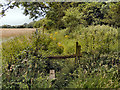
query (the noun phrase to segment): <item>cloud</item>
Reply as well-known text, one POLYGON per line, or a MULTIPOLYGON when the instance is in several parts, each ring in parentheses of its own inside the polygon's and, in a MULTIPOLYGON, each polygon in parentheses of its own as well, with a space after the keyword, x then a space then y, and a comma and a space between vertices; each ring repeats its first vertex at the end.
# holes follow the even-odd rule
POLYGON ((22 8, 17 8, 17 7, 13 9, 9 9, 6 13, 6 16, 2 17, 1 19, 0 17, 0 23, 1 21, 0 26, 3 25, 7 24, 8 25, 21 25, 25 23, 28 23, 32 21, 33 20, 28 18, 30 17, 28 16, 23 15, 23 10, 20 9, 22 8))

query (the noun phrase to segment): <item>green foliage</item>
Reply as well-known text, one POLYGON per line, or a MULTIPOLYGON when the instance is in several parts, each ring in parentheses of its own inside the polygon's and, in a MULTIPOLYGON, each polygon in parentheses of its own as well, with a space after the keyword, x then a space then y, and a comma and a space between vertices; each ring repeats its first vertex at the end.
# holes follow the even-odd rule
POLYGON ((50 55, 50 53, 55 54, 60 54, 63 52, 63 48, 61 48, 57 45, 57 41, 52 41, 54 40, 50 39, 48 35, 44 35, 38 34, 40 35, 33 35, 31 38, 32 42, 28 42, 27 39, 29 38, 22 37, 24 36, 14 38, 13 40, 3 43, 3 50, 2 48, 3 55, 3 59, 2 59, 4 63, 3 64, 3 70, 2 70, 4 74, 3 77, 3 88, 13 88, 11 89, 20 88, 41 88, 39 87, 49 88, 51 82, 49 82, 49 84, 47 79, 49 70, 53 68, 57 71, 58 71, 64 66, 60 66, 62 65, 61 63, 63 62, 48 61, 50 60, 45 57, 48 55, 50 55), (11 45, 10 47, 6 47, 7 44, 11 45), (23 41, 21 42, 19 42, 21 40, 21 37, 23 41), (17 47, 16 44, 19 46, 21 47, 17 47), (45 80, 43 83, 42 80, 45 80), (10 52, 5 52, 8 51, 10 52), (40 80, 39 82, 37 81, 40 80), (25 87, 20 87, 23 86, 25 87), (16 43, 14 42, 18 42, 16 43), (50 64, 51 62, 51 66, 50 64), (7 78, 8 76, 8 80, 7 78), (53 43, 54 42, 56 43, 53 43), (50 45, 52 46, 49 46, 50 45), (54 50, 55 49, 57 50, 54 50), (40 75, 41 74, 43 75, 40 75))
POLYGON ((48 30, 54 27, 55 24, 54 23, 52 20, 44 18, 45 19, 38 20, 40 21, 35 22, 34 27, 34 28, 38 28, 43 27, 48 30))
POLYGON ((32 40, 31 35, 25 35, 27 36, 23 35, 25 36, 20 36, 7 41, 2 43, 2 53, 3 59, 2 57, 3 63, 5 62, 10 63, 14 63, 16 60, 15 56, 19 53, 20 53, 20 51, 25 49, 26 48, 31 46, 32 40))
POLYGON ((25 23, 22 25, 17 25, 13 26, 9 25, 4 25, 0 26, 2 28, 33 28, 33 26, 35 22, 36 21, 32 22, 28 23, 30 24, 25 23))
POLYGON ((39 55, 34 55, 36 54, 33 50, 32 52, 29 48, 25 50, 20 53, 17 57, 17 62, 13 64, 10 68, 11 69, 7 69, 7 66, 4 66, 3 69, 3 74, 4 72, 3 79, 3 88, 13 88, 11 89, 18 88, 41 88, 39 87, 49 88, 50 83, 48 84, 46 83, 48 83, 47 79, 45 79, 49 76, 44 77, 46 76, 44 76, 46 72, 45 69, 47 67, 46 62, 47 58, 46 60, 43 56, 39 55), (43 80, 46 80, 46 81, 43 82, 43 80), (44 73, 44 74, 41 73, 45 72, 44 73), (9 78, 6 78, 7 77, 9 78))
POLYGON ((61 20, 64 15, 64 14, 63 10, 69 7, 69 3, 61 2, 56 2, 58 3, 52 2, 54 3, 49 2, 51 3, 48 3, 50 7, 49 11, 46 13, 46 16, 48 20, 52 20, 54 24, 54 28, 57 29, 65 28, 64 27, 64 25, 62 20, 61 20))
MULTIPOLYGON (((83 13, 83 18, 87 21, 87 25, 89 25, 93 24, 94 25, 101 24, 100 20, 103 19, 104 14, 101 12, 101 6, 105 4, 103 3, 91 2, 93 3, 87 3, 84 5, 84 9, 83 7, 81 13, 83 13)), ((80 6, 81 8, 81 5, 80 6)), ((82 6, 83 6, 83 5, 82 4, 82 6)))
MULTIPOLYGON (((118 57, 115 52, 114 55, 112 52, 112 56, 110 53, 110 55, 108 54, 105 56, 106 55, 102 56, 101 54, 101 58, 96 61, 94 59, 86 58, 87 59, 83 58, 84 62, 85 63, 81 65, 83 66, 80 65, 78 69, 77 67, 77 70, 75 70, 74 74, 78 76, 70 82, 68 86, 68 88, 119 88, 120 84, 119 83, 119 75, 118 77, 119 73, 118 68, 119 68, 118 63, 118 57), (113 59, 114 57, 114 61, 110 59, 113 59), (105 58, 106 56, 106 60, 105 58), (115 63, 112 63, 113 62, 115 63)), ((82 61, 81 63, 83 63, 82 61)))
POLYGON ((67 87, 69 83, 72 79, 72 78, 69 74, 74 72, 74 66, 75 68, 74 64, 74 60, 72 59, 66 59, 66 62, 65 60, 63 64, 62 64, 64 68, 61 69, 61 71, 56 73, 56 76, 57 80, 53 83, 52 87, 55 88, 57 88, 58 89, 67 87))
POLYGON ((67 27, 71 27, 73 29, 75 27, 80 24, 83 24, 84 26, 93 25, 101 24, 100 20, 103 19, 103 15, 104 15, 101 11, 101 5, 105 5, 101 3, 82 3, 77 7, 72 7, 66 10, 65 12, 65 16, 63 16, 63 20, 66 26, 67 27))
POLYGON ((119 2, 113 3, 104 3, 100 2, 102 3, 94 2, 89 3, 85 2, 87 3, 77 3, 75 4, 77 5, 73 5, 76 3, 69 3, 68 4, 64 6, 65 3, 61 4, 62 3, 53 3, 51 7, 50 11, 48 11, 46 16, 47 18, 52 20, 55 24, 56 28, 58 29, 62 27, 64 28, 65 26, 66 28, 70 27, 70 29, 74 29, 74 27, 78 26, 76 25, 83 24, 84 26, 93 25, 99 25, 97 24, 101 25, 105 24, 105 25, 107 24, 111 26, 112 25, 118 27, 119 27, 119 19, 117 18, 119 15, 119 2), (66 7, 67 6, 69 7, 66 7), (59 8, 60 7, 62 8, 59 8))
POLYGON ((63 88, 113 88, 117 88, 120 86, 119 81, 118 67, 119 63, 119 59, 118 55, 119 55, 117 48, 118 42, 117 44, 118 33, 117 29, 107 26, 101 26, 97 25, 97 26, 82 27, 82 26, 78 27, 78 25, 75 29, 71 35, 71 33, 68 35, 65 33, 67 29, 66 29, 59 31, 59 30, 54 32, 54 31, 50 34, 46 33, 42 35, 39 31, 37 36, 37 34, 33 34, 33 36, 25 37, 26 36, 17 37, 9 41, 2 43, 3 47, 2 51, 3 53, 2 59, 3 63, 2 73, 2 87, 6 89, 7 88, 17 89, 18 88, 25 88, 29 89, 40 88, 58 88, 56 89, 63 88), (75 42, 78 41, 82 48, 81 47, 82 56, 80 59, 80 64, 78 65, 75 64, 74 59, 53 59, 51 60, 45 57, 48 57, 46 56, 73 54, 75 53, 75 42), (49 71, 54 68, 56 75, 56 79, 54 80, 49 80, 49 71), (10 47, 7 46, 9 45, 10 47))
POLYGON ((119 9, 120 7, 120 2, 115 2, 117 3, 110 3, 105 6, 104 5, 104 9, 106 6, 107 8, 103 10, 104 12, 107 11, 105 14, 105 16, 103 20, 103 22, 108 23, 106 24, 112 25, 116 27, 120 27, 119 17, 120 13, 119 9))
MULTIPOLYGON (((47 3, 31 2, 16 2, 11 5, 9 2, 8 6, 12 9, 15 6, 19 7, 21 4, 25 9, 24 15, 29 15, 34 19, 43 14, 43 13, 39 12, 41 8, 46 14, 46 18, 43 19, 36 22, 34 25, 35 28, 39 28, 44 26, 45 29, 50 30, 51 34, 46 33, 42 35, 38 30, 38 34, 33 34, 35 35, 27 37, 25 36, 17 37, 6 42, 2 43, 2 63, 3 61, 2 70, 2 87, 6 89, 7 88, 17 89, 18 88, 25 88, 29 89, 40 88, 58 88, 56 89, 63 88, 120 88, 119 61, 119 56, 118 47, 120 34, 119 36, 119 30, 112 27, 107 26, 106 24, 115 26, 119 28, 119 2, 113 3, 106 3, 90 2, 92 3, 84 2, 79 2, 75 3, 71 2, 57 2, 59 3, 51 2, 47 3), (75 54, 75 42, 78 41, 81 46, 82 57, 80 57, 80 61, 79 65, 75 64, 74 59, 55 59, 51 60, 47 58, 50 54, 51 56, 58 55, 75 54), (49 71, 53 68, 56 72, 56 80, 49 80, 49 71)), ((2 13, 4 16, 4 9, 2 13)))
POLYGON ((39 27, 44 26, 42 24, 42 20, 38 20, 40 21, 35 22, 33 27, 36 28, 41 28, 39 27))
MULTIPOLYGON (((99 25, 97 24, 103 25, 103 24, 107 25, 107 24, 111 26, 112 25, 116 27, 118 27, 120 26, 119 15, 120 15, 119 10, 120 6, 120 2, 112 2, 108 3, 104 2, 50 2, 46 3, 40 2, 13 2, 9 1, 6 5, 2 5, 0 6, 4 8, 3 9, 1 13, 4 16, 7 9, 11 8, 12 10, 15 6, 18 7, 21 5, 23 8, 24 6, 24 14, 26 15, 30 15, 30 18, 36 19, 41 16, 45 16, 48 20, 50 25, 54 26, 55 29, 62 29, 66 28, 66 24, 68 26, 70 25, 71 27, 77 24, 84 24, 85 26, 92 25, 99 25), (71 21, 68 23, 66 22, 71 21), (8 6, 8 8, 5 7, 8 6), (65 22, 65 26, 64 24, 65 22), (52 21, 49 21, 50 20, 52 21)), ((39 25, 38 26, 39 28, 39 25)))
POLYGON ((85 26, 86 21, 82 19, 83 14, 79 12, 79 8, 70 8, 69 10, 68 8, 66 12, 65 10, 65 17, 64 15, 63 20, 64 22, 66 27, 70 27, 70 29, 75 29, 73 28, 80 24, 84 24, 85 26))
MULTIPOLYGON (((88 52, 94 54, 99 52, 100 53, 107 53, 111 52, 118 51, 118 29, 113 28, 108 26, 102 25, 101 27, 100 25, 85 27, 80 25, 76 27, 75 27, 73 31, 71 32, 73 33, 69 33, 70 28, 69 30, 68 28, 57 32, 60 33, 55 36, 52 37, 54 38, 54 37, 63 45, 64 49, 64 54, 68 54, 76 52, 75 51, 75 43, 77 40, 80 44, 82 48, 81 49, 82 52, 88 52), (69 37, 66 37, 67 36, 69 37)), ((52 34, 54 35, 54 33, 52 34)))
POLYGON ((118 34, 118 33, 117 29, 114 29, 108 26, 109 27, 105 26, 95 26, 93 29, 93 26, 91 26, 87 28, 84 28, 83 33, 82 31, 78 37, 77 37, 80 42, 81 46, 83 47, 82 50, 85 51, 83 50, 90 52, 93 50, 93 51, 96 50, 100 52, 101 53, 105 53, 106 51, 106 53, 110 51, 117 51, 118 39, 117 40, 118 34))
POLYGON ((47 11, 46 15, 47 19, 49 19, 53 21, 55 23, 54 28, 56 29, 60 29, 60 30, 65 28, 67 26, 63 23, 65 22, 62 20, 65 15, 65 12, 64 11, 72 7, 74 8, 79 6, 78 5, 83 3, 85 2, 50 2, 49 4, 48 2, 49 8, 50 6, 49 11, 47 11))

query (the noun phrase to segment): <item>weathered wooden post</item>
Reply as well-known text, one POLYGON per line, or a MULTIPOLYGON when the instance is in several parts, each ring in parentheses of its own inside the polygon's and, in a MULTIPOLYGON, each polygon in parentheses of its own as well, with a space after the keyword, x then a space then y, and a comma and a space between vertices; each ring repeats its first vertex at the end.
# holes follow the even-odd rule
POLYGON ((78 42, 76 42, 76 55, 75 60, 75 64, 78 64, 78 60, 80 64, 80 54, 81 46, 78 45, 78 42))
POLYGON ((118 64, 118 76, 120 82, 120 64, 118 64))
POLYGON ((80 65, 80 56, 81 46, 78 46, 78 56, 79 54, 78 58, 78 62, 80 65))
POLYGON ((44 30, 46 26, 46 24, 44 24, 43 27, 43 33, 44 35, 44 30))
POLYGON ((76 55, 75 60, 75 64, 77 64, 78 55, 77 51, 78 53, 78 42, 76 42, 76 55))
POLYGON ((38 36, 38 29, 36 27, 36 33, 38 36))
POLYGON ((55 78, 55 70, 50 70, 49 80, 50 78, 50 80, 54 80, 55 78))

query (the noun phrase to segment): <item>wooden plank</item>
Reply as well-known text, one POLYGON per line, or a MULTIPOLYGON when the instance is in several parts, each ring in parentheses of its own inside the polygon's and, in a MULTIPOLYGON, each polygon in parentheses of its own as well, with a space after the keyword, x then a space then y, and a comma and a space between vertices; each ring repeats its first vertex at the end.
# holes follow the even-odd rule
MULTIPOLYGON (((76 56, 76 54, 72 54, 74 55, 70 55, 58 56, 49 56, 46 58, 53 59, 62 59, 71 58, 75 58, 76 56)), ((80 55, 77 57, 81 57, 82 56, 81 52, 80 55)))

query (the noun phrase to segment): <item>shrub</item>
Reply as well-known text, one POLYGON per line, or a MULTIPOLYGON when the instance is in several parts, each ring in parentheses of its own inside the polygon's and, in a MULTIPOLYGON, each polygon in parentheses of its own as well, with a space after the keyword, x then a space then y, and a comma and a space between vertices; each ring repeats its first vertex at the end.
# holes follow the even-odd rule
POLYGON ((36 22, 35 21, 34 28, 38 28, 43 27, 48 30, 54 28, 54 22, 51 20, 44 18, 40 20, 36 22))
MULTIPOLYGON (((13 44, 21 38, 19 37, 15 38, 10 42, 9 40, 9 45, 12 45, 9 48, 4 46, 2 52, 4 52, 3 55, 3 61, 4 61, 2 70, 3 72, 3 88, 10 88, 14 89, 19 88, 35 88, 36 85, 36 88, 44 87, 45 88, 49 88, 50 86, 50 81, 49 84, 46 78, 48 77, 49 70, 53 68, 54 69, 57 71, 58 71, 63 67, 61 63, 63 62, 61 61, 57 62, 53 61, 55 60, 51 61, 45 57, 50 54, 50 52, 57 54, 57 53, 59 54, 63 52, 63 48, 60 48, 57 44, 57 42, 49 38, 50 37, 46 35, 42 35, 38 34, 40 35, 33 35, 32 40, 32 42, 29 47, 29 42, 26 42, 28 44, 22 43, 21 44, 17 43, 17 44, 21 45, 21 48, 18 49, 18 47, 16 48, 13 44), (4 51, 10 50, 12 50, 8 53, 4 51), (12 54, 12 58, 10 60, 10 58, 12 54), (38 80, 41 80, 41 81, 40 81, 37 83, 38 80), (44 80, 45 80, 43 83, 42 80, 44 80), (22 47, 23 44, 24 48, 22 47), (51 45, 52 47, 48 46, 51 45), (44 73, 41 75, 39 74, 44 73), (56 49, 58 50, 53 50, 56 49), (12 48, 14 49, 11 49, 12 48), (47 77, 44 77, 45 76, 47 77), (21 87, 22 86, 24 87, 21 87)), ((7 42, 2 44, 4 44, 4 45, 8 44, 7 42)), ((25 37, 24 40, 25 41, 25 37)))

